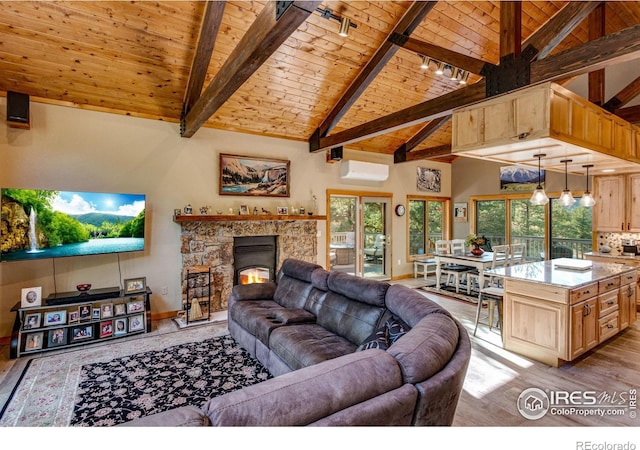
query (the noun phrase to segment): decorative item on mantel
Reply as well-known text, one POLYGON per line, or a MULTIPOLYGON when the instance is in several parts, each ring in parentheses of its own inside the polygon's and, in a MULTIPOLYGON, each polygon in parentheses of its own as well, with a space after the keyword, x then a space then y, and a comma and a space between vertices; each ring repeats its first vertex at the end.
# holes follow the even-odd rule
POLYGON ((191 204, 189 204, 184 207, 184 213, 188 215, 192 214, 192 208, 191 204))
POLYGON ((481 246, 486 244, 486 238, 483 236, 480 237, 474 234, 471 234, 467 236, 465 241, 468 246, 474 246, 471 250, 471 254, 478 256, 483 254, 484 252, 481 246))

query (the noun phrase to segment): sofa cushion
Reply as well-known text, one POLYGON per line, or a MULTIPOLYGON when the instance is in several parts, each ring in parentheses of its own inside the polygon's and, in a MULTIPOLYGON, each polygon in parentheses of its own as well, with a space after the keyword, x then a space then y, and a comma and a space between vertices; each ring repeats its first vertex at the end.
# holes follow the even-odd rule
POLYGON ((330 273, 324 269, 320 268, 313 271, 311 275, 311 282, 314 287, 323 291, 329 291, 328 282, 328 278, 330 273))
POLYGON ((310 283, 311 283, 311 276, 314 270, 323 268, 317 264, 289 258, 284 260, 280 270, 280 276, 286 275, 286 276, 310 283))
POLYGON ((368 352, 354 353, 279 376, 209 400, 203 407, 203 412, 207 415, 214 426, 292 426, 307 425, 400 387, 402 375, 394 358, 382 351, 372 350, 368 352))
POLYGON ((375 331, 384 312, 384 308, 355 300, 330 290, 326 295, 317 298, 310 296, 308 300, 306 309, 316 316, 316 323, 329 331, 346 339, 357 347, 369 336, 375 331))
POLYGON ((410 327, 400 319, 394 316, 392 316, 384 322, 384 324, 380 327, 371 335, 358 347, 357 351, 360 351, 374 348, 378 348, 382 350, 386 350, 401 337, 409 331, 410 327))
POLYGON ((423 381, 441 370, 451 358, 457 348, 459 336, 458 326, 452 318, 445 314, 435 313, 426 316, 401 339, 398 340, 386 351, 398 360, 403 374, 404 382, 413 384, 423 381))
POLYGON ((357 300, 360 302, 381 307, 385 306, 385 298, 386 292, 389 287, 389 283, 366 279, 341 272, 334 271, 329 274, 328 281, 328 286, 331 291, 344 295, 346 297, 357 300))
POLYGON ((272 316, 275 311, 285 309, 273 300, 245 300, 233 303, 229 311, 229 314, 233 321, 252 334, 256 335, 258 329, 257 324, 258 321, 265 320, 268 316, 272 316))
POLYGON ((450 316, 449 312, 420 293, 403 285, 395 284, 387 289, 385 302, 387 307, 393 315, 400 318, 411 327, 415 326, 422 318, 429 314, 438 313, 450 316))
POLYGON ((269 348, 293 370, 295 370, 312 365, 347 354, 355 352, 356 345, 318 325, 312 324, 302 324, 300 325, 289 325, 272 330, 269 340, 269 348))

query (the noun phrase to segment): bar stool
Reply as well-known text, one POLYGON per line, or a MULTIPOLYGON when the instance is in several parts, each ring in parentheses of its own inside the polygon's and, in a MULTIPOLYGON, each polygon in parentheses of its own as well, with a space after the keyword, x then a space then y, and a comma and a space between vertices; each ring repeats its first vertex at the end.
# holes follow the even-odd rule
MULTIPOLYGON (((504 297, 504 289, 501 276, 491 275, 486 285, 480 287, 476 314, 474 332, 473 334, 475 337, 478 326, 483 302, 483 297, 488 297, 486 299, 488 310, 488 322, 490 330, 492 329, 494 320, 494 310, 497 306, 499 318, 499 325, 501 337, 502 337, 502 305, 504 297)), ((505 245, 503 246, 494 246, 493 260, 491 267, 493 269, 508 264, 509 246, 505 245)))

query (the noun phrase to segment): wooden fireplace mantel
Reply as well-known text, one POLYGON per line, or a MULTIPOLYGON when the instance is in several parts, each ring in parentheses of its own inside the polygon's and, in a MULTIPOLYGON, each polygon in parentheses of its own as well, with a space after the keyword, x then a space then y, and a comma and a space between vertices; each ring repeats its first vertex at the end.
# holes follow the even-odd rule
POLYGON ((309 220, 325 220, 327 219, 326 215, 267 215, 263 214, 257 215, 202 215, 193 214, 187 215, 174 216, 174 222, 178 223, 195 222, 224 221, 286 221, 309 220))

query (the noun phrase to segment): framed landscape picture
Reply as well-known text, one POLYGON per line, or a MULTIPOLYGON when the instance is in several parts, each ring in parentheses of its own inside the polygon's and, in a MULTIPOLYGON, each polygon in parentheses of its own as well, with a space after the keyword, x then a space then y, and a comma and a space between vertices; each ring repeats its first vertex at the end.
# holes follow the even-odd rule
POLYGON ((258 157, 244 156, 225 154, 220 154, 219 169, 219 195, 257 196, 278 197, 290 197, 290 161, 258 157))
POLYGON ((500 167, 500 191, 534 191, 539 183, 544 189, 545 177, 545 171, 543 168, 540 172, 540 177, 537 169, 519 166, 506 166, 500 167))

